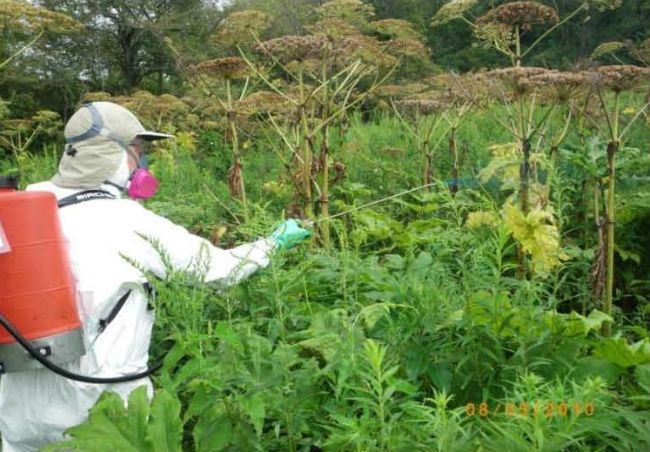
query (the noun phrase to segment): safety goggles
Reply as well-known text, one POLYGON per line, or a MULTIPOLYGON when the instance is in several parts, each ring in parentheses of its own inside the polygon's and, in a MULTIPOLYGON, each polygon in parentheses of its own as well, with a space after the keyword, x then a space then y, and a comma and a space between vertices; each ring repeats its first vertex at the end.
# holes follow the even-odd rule
POLYGON ((141 168, 148 168, 148 159, 147 155, 151 152, 153 147, 151 141, 146 140, 137 137, 129 143, 129 151, 134 158, 138 161, 138 166, 141 168))

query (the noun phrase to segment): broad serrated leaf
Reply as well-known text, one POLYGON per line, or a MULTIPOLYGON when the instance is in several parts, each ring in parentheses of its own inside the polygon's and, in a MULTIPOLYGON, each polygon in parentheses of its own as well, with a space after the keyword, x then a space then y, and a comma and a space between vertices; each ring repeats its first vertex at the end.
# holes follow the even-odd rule
POLYGON ((158 391, 155 396, 151 408, 151 414, 148 425, 147 438, 153 452, 181 452, 182 430, 182 423, 180 417, 180 411, 181 407, 180 402, 176 398, 165 391, 158 391))
POLYGON ((608 360, 613 363, 625 368, 646 364, 650 363, 650 340, 645 339, 631 345, 623 338, 618 338, 614 339, 605 339, 597 346, 595 351, 596 355, 608 360))
POLYGON ((266 409, 263 394, 261 393, 256 393, 246 401, 246 409, 248 416, 249 416, 259 438, 261 436, 265 418, 266 414, 266 409))
MULTIPOLYGON (((124 402, 118 394, 111 392, 105 392, 90 412, 88 422, 68 429, 66 433, 72 440, 48 446, 47 451, 57 451, 74 449, 90 452, 102 452, 108 450, 117 450, 127 452, 147 452, 152 450, 146 442, 139 442, 137 438, 143 438, 146 432, 137 430, 143 426, 140 419, 130 420, 124 402)), ((139 405, 141 401, 141 396, 140 392, 144 392, 144 396, 146 401, 146 387, 136 389, 132 394, 131 398, 135 405, 139 405)), ((137 415, 143 412, 142 406, 137 406, 132 409, 132 413, 137 415)))

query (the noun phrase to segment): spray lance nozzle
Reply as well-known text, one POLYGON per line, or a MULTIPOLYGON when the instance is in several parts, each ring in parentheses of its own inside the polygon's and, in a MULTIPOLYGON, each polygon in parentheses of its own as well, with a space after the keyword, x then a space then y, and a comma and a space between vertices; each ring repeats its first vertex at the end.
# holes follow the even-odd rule
POLYGON ((332 220, 355 212, 370 207, 375 206, 387 201, 401 197, 414 192, 434 186, 436 183, 430 183, 417 187, 377 200, 356 207, 327 217, 319 218, 314 220, 308 219, 304 219, 300 220, 301 226, 307 228, 311 228, 322 222, 332 220))

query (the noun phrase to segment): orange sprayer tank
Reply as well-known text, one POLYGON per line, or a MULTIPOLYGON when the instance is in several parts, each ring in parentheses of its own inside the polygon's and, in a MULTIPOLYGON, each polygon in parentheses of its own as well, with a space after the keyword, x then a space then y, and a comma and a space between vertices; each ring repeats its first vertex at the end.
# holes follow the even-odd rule
MULTIPOLYGON (((16 192, 16 178, 0 177, 0 312, 42 355, 57 364, 72 360, 85 352, 82 337, 82 328, 77 309, 74 286, 70 263, 59 220, 57 201, 54 195, 48 192, 16 192)), ((41 364, 29 356, 25 351, 4 328, 0 325, 0 373, 40 368, 41 364)))

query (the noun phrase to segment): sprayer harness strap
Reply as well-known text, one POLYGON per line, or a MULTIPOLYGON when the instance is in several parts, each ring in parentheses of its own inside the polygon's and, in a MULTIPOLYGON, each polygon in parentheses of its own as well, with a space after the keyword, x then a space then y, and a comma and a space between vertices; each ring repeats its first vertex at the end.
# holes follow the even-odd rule
POLYGON ((61 199, 58 202, 58 207, 61 208, 72 205, 88 201, 100 199, 117 199, 114 195, 106 191, 102 190, 87 190, 85 191, 79 192, 61 199))
MULTIPOLYGON (((99 320, 99 326, 98 335, 102 333, 106 328, 115 318, 119 313, 128 299, 132 291, 130 288, 128 291, 121 296, 115 304, 108 315, 104 318, 99 320)), ((149 299, 155 291, 150 285, 149 283, 144 283, 143 288, 145 292, 148 296, 147 307, 151 311, 153 308, 149 301, 149 299)))
POLYGON ((106 318, 99 320, 99 330, 98 334, 101 334, 106 328, 114 319, 118 314, 124 305, 131 293, 131 290, 129 290, 120 297, 106 318))

